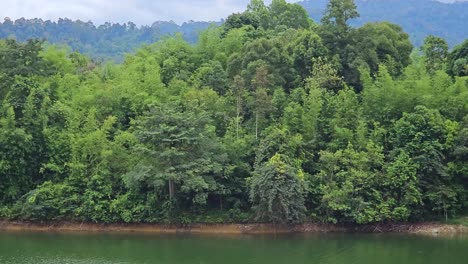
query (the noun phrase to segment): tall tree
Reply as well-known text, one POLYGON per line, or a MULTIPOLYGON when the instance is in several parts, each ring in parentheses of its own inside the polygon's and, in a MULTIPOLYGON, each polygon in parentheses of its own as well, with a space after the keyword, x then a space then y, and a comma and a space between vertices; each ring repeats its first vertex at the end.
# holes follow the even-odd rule
POLYGON ((425 59, 426 69, 430 74, 434 74, 435 71, 440 70, 445 70, 448 54, 448 45, 445 40, 439 37, 433 36, 429 36, 425 38, 422 48, 425 59))
POLYGON ((257 140, 259 134, 259 130, 261 126, 261 123, 265 117, 265 116, 271 109, 271 97, 269 96, 267 88, 269 87, 270 83, 268 76, 268 70, 264 64, 257 69, 254 77, 251 84, 255 87, 254 97, 255 127, 255 136, 257 140))
POLYGON ((320 35, 322 38, 325 45, 331 52, 340 65, 340 75, 345 77, 345 79, 350 85, 359 86, 359 82, 356 71, 351 64, 351 58, 353 57, 353 53, 352 49, 354 42, 351 35, 352 29, 348 24, 349 20, 359 17, 359 15, 354 0, 330 0, 327 5, 324 16, 321 18, 322 26, 320 29, 320 35))
POLYGON ((175 205, 186 202, 191 205, 206 204, 210 192, 218 189, 217 178, 221 176, 223 159, 214 130, 210 123, 211 121, 205 111, 186 111, 182 105, 176 103, 155 107, 137 122, 136 135, 141 144, 137 150, 141 156, 141 161, 127 177, 127 181, 131 187, 142 188, 150 188, 156 197, 156 201, 165 202, 175 205))
POLYGON ((323 26, 322 35, 327 46, 335 55, 337 50, 338 51, 345 48, 345 46, 349 44, 349 39, 348 39, 351 28, 348 23, 350 19, 358 18, 359 16, 354 0, 330 0, 327 5, 324 15, 321 20, 323 26))
POLYGON ((297 170, 286 162, 287 158, 280 154, 275 154, 270 160, 262 164, 255 169, 254 175, 250 180, 250 196, 256 212, 258 220, 270 221, 274 223, 299 223, 303 221, 305 216, 304 195, 305 190, 303 181, 298 174, 297 170))

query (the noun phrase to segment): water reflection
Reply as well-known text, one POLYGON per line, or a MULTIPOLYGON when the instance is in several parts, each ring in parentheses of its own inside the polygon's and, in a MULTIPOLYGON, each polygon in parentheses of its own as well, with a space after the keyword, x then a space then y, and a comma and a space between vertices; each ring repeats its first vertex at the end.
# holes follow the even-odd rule
POLYGON ((329 264, 376 263, 387 264, 394 263, 429 264, 433 263, 468 264, 468 237, 429 237, 409 235, 378 235, 338 234, 326 235, 320 234, 308 235, 254 236, 201 236, 179 235, 138 235, 54 234, 0 233, 0 263, 8 264, 31 263, 43 264, 47 263, 92 264, 141 264, 145 263, 166 264, 242 264, 318 263, 329 264))

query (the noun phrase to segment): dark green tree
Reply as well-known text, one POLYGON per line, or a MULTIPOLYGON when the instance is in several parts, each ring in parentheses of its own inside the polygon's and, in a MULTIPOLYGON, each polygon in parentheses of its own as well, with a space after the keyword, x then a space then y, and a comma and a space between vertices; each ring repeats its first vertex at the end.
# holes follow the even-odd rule
POLYGON ((450 75, 455 76, 468 76, 468 40, 465 40, 463 43, 453 48, 448 57, 448 66, 447 70, 450 75))
POLYGON ((447 58, 449 53, 448 50, 448 45, 445 40, 439 37, 433 36, 429 36, 424 39, 424 44, 421 49, 422 49, 425 59, 426 69, 430 74, 434 74, 435 71, 440 70, 444 70, 446 66, 447 58))
POLYGON ((256 219, 270 222, 283 224, 290 223, 299 223, 303 221, 305 216, 304 196, 305 190, 304 179, 301 179, 301 172, 298 172, 297 169, 287 163, 287 157, 277 153, 268 161, 261 164, 255 168, 254 175, 250 180, 250 197, 257 215, 256 219))
POLYGON ((356 42, 354 48, 356 57, 352 63, 353 67, 368 67, 372 75, 376 74, 380 65, 385 65, 392 77, 396 77, 402 74, 404 68, 410 64, 410 55, 413 49, 413 47, 409 39, 409 35, 404 32, 400 26, 387 22, 382 22, 378 23, 369 23, 359 28, 353 33, 355 41, 356 42), (363 61, 365 64, 361 65, 363 61))
POLYGON ((220 188, 217 181, 222 175, 222 163, 225 156, 221 152, 211 121, 206 112, 197 110, 187 111, 183 105, 176 103, 172 103, 153 108, 137 122, 135 135, 141 144, 136 150, 140 155, 141 162, 125 177, 128 186, 140 191, 146 190, 152 192, 159 206, 164 203, 181 206, 185 204, 192 205, 202 205, 207 203, 208 195, 220 188))

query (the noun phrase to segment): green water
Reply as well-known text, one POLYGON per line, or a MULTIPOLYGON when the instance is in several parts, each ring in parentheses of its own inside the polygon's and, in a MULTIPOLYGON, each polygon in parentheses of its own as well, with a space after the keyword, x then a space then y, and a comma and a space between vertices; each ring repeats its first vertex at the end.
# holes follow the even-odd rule
POLYGON ((147 235, 107 235, 86 234, 0 233, 0 264, 23 264, 27 263, 42 264, 107 264, 115 263, 124 264, 136 263, 161 264, 291 264, 299 263, 346 264, 356 263, 363 264, 406 264, 436 264, 468 264, 468 237, 464 236, 450 238, 398 235, 352 235, 348 234, 332 235, 257 236, 231 236, 147 235))

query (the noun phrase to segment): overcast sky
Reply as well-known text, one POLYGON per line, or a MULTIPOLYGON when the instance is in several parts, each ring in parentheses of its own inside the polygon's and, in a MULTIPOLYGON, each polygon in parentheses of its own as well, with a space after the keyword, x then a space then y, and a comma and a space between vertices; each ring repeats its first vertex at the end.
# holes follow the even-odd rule
MULTIPOLYGON (((131 21, 139 25, 149 25, 158 20, 168 21, 172 20, 178 23, 190 20, 209 21, 216 21, 226 17, 231 13, 243 11, 250 0, 0 0, 0 19, 8 17, 14 20, 21 17, 30 18, 38 18, 56 20, 61 17, 66 17, 74 20, 79 19, 83 21, 91 20, 96 24, 101 24, 105 22, 119 22, 121 23, 131 21)), ((442 0, 441 1, 449 2, 452 0, 442 0)), ((293 0, 287 2, 297 2, 293 0)))
POLYGON ((126 22, 131 21, 137 24, 150 24, 158 20, 182 22, 190 20, 212 21, 216 21, 226 17, 233 12, 239 12, 244 10, 250 0, 1 0, 0 18, 9 17, 14 20, 21 17, 30 18, 38 17, 44 19, 56 20, 61 17, 66 17, 86 21, 90 20, 98 24, 108 21, 111 22, 126 22))

